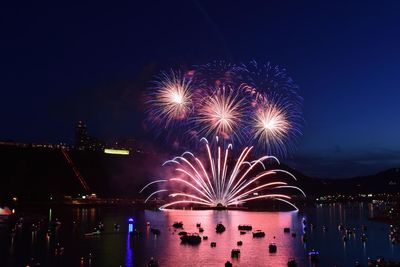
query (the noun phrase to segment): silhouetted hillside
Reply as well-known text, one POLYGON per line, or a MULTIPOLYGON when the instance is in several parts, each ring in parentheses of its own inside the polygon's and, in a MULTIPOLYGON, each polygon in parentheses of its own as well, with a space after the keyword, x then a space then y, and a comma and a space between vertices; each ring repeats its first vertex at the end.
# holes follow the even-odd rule
MULTIPOLYGON (((59 149, 37 148, 24 148, 9 146, 0 146, 0 159, 1 165, 0 182, 0 198, 9 198, 14 195, 30 199, 46 199, 50 196, 76 195, 85 192, 77 177, 59 149)), ((92 191, 103 197, 119 196, 126 197, 134 197, 138 195, 138 190, 149 181, 162 178, 161 163, 168 157, 164 155, 159 155, 140 153, 134 153, 128 156, 114 155, 105 154, 101 152, 69 151, 70 157, 87 182, 92 191)), ((321 179, 307 176, 287 166, 282 165, 278 167, 288 170, 296 176, 298 181, 290 180, 290 184, 299 186, 309 195, 317 195, 337 193, 367 193, 390 192, 400 192, 400 169, 391 169, 374 175, 344 179, 321 179)))
MULTIPOLYGON (((22 148, 7 146, 1 146, 0 151, 1 172, 0 175, 0 197, 4 197, 8 198, 15 195, 25 198, 31 199, 48 199, 49 196, 76 195, 79 193, 85 193, 83 188, 73 170, 59 149, 22 148)), ((154 174, 159 167, 160 163, 156 156, 141 153, 137 153, 127 156, 105 154, 101 152, 71 151, 67 153, 69 154, 76 167, 81 173, 92 191, 103 197, 117 196, 134 197, 137 193, 137 189, 146 182, 149 178, 154 177, 154 174)))

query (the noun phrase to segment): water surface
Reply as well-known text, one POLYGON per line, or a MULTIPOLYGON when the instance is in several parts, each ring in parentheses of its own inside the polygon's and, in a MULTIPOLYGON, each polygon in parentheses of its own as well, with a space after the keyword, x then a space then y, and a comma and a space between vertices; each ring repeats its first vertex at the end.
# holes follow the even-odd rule
POLYGON ((233 261, 233 266, 287 266, 288 259, 292 257, 302 266, 354 266, 354 262, 358 260, 366 265, 368 257, 383 256, 388 259, 400 260, 400 246, 391 244, 388 235, 389 227, 385 224, 367 220, 368 216, 373 212, 372 205, 359 203, 355 204, 340 204, 320 205, 295 212, 270 212, 191 210, 146 211, 117 207, 103 207, 85 208, 69 207, 26 209, 18 210, 20 214, 26 215, 24 226, 13 235, 10 232, 10 225, 0 223, 0 244, 1 266, 26 266, 32 257, 44 266, 145 266, 151 257, 157 258, 161 266, 173 267, 182 266, 223 266, 227 260, 233 261), (182 221, 186 232, 199 232, 196 223, 200 223, 209 239, 204 240, 197 246, 181 244, 178 233, 171 225, 176 221, 182 221), (253 238, 250 232, 242 236, 236 227, 240 224, 251 224, 254 230, 260 229, 266 232, 265 238, 253 238), (141 232, 141 237, 130 242, 128 227, 128 218, 134 218, 133 226, 141 232), (337 229, 340 222, 352 229, 355 228, 355 235, 350 235, 347 242, 343 242, 342 233, 337 229), (320 261, 316 264, 312 264, 306 254, 312 249, 320 250, 320 261), (93 230, 101 220, 105 226, 105 231, 99 236, 84 236, 93 230), (57 218, 63 223, 52 233, 47 236, 48 222, 57 218), (221 222, 226 226, 226 231, 220 235, 215 232, 215 225, 221 222), (231 259, 231 251, 234 247, 241 249, 241 258, 231 259), (43 219, 42 228, 32 233, 31 224, 43 219), (367 227, 368 242, 361 242, 362 225, 367 227), (268 252, 268 245, 272 242, 277 243, 278 252, 273 254, 268 252), (304 232, 303 220, 307 221, 307 242, 302 242, 301 237, 304 232), (161 230, 161 235, 155 236, 151 233, 147 221, 153 227, 161 230), (63 255, 56 255, 57 242, 65 249, 63 255), (284 227, 290 227, 292 232, 297 233, 295 238, 283 231, 284 227), (114 223, 118 223, 122 226, 118 232, 114 230, 114 223), (215 249, 210 247, 211 242, 217 242, 215 249), (236 246, 239 240, 244 243, 241 247, 236 246), (316 225, 315 229, 310 228, 310 223, 316 225))

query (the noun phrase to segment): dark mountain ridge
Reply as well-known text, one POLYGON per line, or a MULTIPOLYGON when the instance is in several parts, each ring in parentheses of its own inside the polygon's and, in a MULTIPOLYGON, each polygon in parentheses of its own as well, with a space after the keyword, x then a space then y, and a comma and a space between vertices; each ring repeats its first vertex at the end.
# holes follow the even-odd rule
MULTIPOLYGON (((60 149, 38 148, 26 148, 7 146, 0 146, 0 199, 9 199, 14 196, 29 199, 48 199, 50 195, 55 197, 67 195, 75 196, 80 193, 85 193, 82 186, 73 170, 62 153, 60 149)), ((81 173, 92 191, 103 197, 140 197, 138 192, 143 185, 152 180, 163 178, 164 168, 161 172, 161 163, 170 157, 165 155, 133 152, 128 156, 105 154, 101 152, 78 151, 72 150, 67 152, 78 171, 81 173)), ((310 196, 317 196, 327 194, 389 193, 395 193, 400 192, 400 168, 393 168, 373 175, 343 179, 325 179, 307 176, 285 165, 278 166, 289 171, 297 177, 298 181, 291 181, 290 183, 300 187, 310 196)))

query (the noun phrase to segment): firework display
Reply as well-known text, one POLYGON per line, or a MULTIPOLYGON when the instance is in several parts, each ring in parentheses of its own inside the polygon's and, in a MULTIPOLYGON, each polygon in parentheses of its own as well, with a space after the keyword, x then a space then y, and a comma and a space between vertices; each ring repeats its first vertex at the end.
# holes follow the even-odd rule
POLYGON ((227 207, 241 205, 247 202, 259 199, 272 199, 286 203, 296 209, 298 208, 291 201, 291 196, 280 193, 277 189, 285 189, 296 190, 304 196, 306 195, 300 188, 288 184, 288 179, 297 180, 295 176, 289 172, 279 168, 267 169, 266 166, 267 161, 274 161, 274 166, 280 164, 279 160, 273 156, 263 156, 251 162, 246 160, 254 147, 245 147, 240 154, 232 168, 228 167, 232 160, 229 156, 229 152, 232 148, 231 144, 224 150, 220 145, 215 144, 215 151, 206 138, 202 138, 206 148, 207 154, 207 160, 203 161, 190 152, 184 152, 183 154, 165 162, 164 166, 172 165, 174 173, 172 178, 154 181, 148 184, 140 191, 141 193, 151 188, 152 185, 159 184, 165 185, 165 188, 156 190, 149 194, 145 201, 146 202, 156 195, 162 193, 168 193, 168 200, 173 199, 160 207, 161 209, 183 204, 189 204, 210 207, 227 207), (276 174, 282 174, 278 180, 276 174), (255 170, 260 167, 262 171, 255 170))
POLYGON ((167 195, 167 203, 160 208, 176 207, 182 205, 201 206, 216 208, 226 208, 261 199, 273 199, 297 208, 292 202, 292 195, 282 193, 295 193, 305 196, 304 192, 299 188, 288 183, 292 180, 297 180, 295 176, 279 167, 280 162, 275 156, 285 156, 290 153, 297 138, 301 135, 302 115, 302 100, 298 93, 298 89, 285 70, 267 63, 261 65, 254 61, 247 64, 235 64, 223 61, 215 61, 208 64, 197 66, 187 72, 173 71, 158 76, 154 87, 148 91, 147 109, 149 122, 158 131, 163 131, 174 138, 174 142, 197 142, 195 148, 199 148, 199 144, 205 143, 206 157, 202 158, 189 151, 164 163, 166 170, 162 180, 153 181, 145 186, 140 192, 145 193, 154 188, 145 198, 145 202, 161 195, 167 195), (253 161, 247 161, 251 153, 264 155, 253 161), (278 168, 266 169, 271 162, 278 168), (229 156, 236 153, 240 156, 236 159, 229 156), (206 140, 212 140, 211 144, 206 140))
POLYGON ((157 77, 153 87, 147 93, 147 106, 148 120, 156 131, 163 131, 168 134, 184 135, 181 141, 195 141, 204 136, 213 139, 217 136, 236 145, 250 146, 254 145, 256 151, 279 156, 285 156, 291 152, 297 139, 301 135, 302 115, 302 100, 298 93, 298 89, 291 78, 287 75, 285 70, 270 64, 259 64, 254 61, 247 64, 235 64, 223 61, 216 61, 211 63, 194 67, 194 69, 186 72, 174 71, 163 73, 157 77))

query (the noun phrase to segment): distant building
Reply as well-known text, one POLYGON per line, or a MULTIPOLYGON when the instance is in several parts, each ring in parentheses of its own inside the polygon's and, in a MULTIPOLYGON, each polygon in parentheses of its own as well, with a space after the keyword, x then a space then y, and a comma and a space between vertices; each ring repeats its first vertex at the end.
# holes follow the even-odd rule
POLYGON ((75 149, 80 150, 85 150, 88 144, 89 138, 87 133, 87 129, 86 124, 81 121, 78 121, 75 131, 75 149))
POLYGON ((94 137, 88 135, 87 127, 85 123, 81 121, 78 121, 75 131, 75 149, 80 150, 99 151, 103 151, 105 146, 104 142, 94 137))

